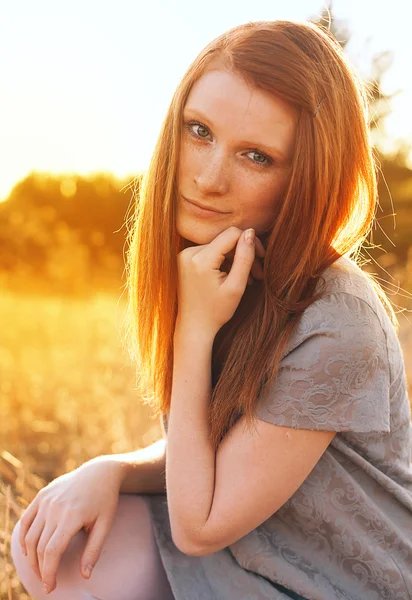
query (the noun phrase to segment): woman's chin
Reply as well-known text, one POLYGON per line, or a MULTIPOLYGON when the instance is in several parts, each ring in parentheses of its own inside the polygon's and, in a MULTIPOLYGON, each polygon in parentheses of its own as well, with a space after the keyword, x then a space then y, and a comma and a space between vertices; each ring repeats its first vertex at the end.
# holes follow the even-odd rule
MULTIPOLYGON (((200 222, 189 219, 182 215, 178 215, 176 225, 177 233, 188 242, 187 246, 194 245, 204 245, 208 244, 216 238, 219 234, 233 225, 238 226, 240 225, 224 221, 218 222, 206 221, 200 222)), ((264 244, 270 235, 270 231, 264 231, 263 233, 257 232, 256 233, 259 238, 264 244)))
POLYGON ((203 224, 195 225, 197 224, 190 225, 187 223, 180 223, 178 219, 176 229, 178 234, 188 242, 188 245, 202 245, 209 244, 214 239, 223 231, 231 225, 223 226, 222 224, 218 224, 206 226, 203 224))

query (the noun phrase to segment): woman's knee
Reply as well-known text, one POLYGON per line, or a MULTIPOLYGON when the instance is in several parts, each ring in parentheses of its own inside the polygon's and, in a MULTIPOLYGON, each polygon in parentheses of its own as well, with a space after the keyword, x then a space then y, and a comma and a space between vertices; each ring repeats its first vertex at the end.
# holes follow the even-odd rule
POLYGON ((159 598, 166 600, 174 600, 156 544, 148 501, 144 495, 126 494, 121 494, 113 525, 108 535, 106 549, 101 554, 92 576, 98 574, 93 591, 98 598, 103 597, 108 600, 126 600, 130 599, 155 600, 159 598))
POLYGON ((173 596, 157 548, 146 497, 137 495, 121 494, 112 525, 90 579, 84 579, 80 570, 80 563, 88 535, 83 529, 74 535, 61 557, 56 576, 57 586, 51 594, 45 595, 42 585, 29 564, 28 557, 23 555, 19 542, 20 520, 16 525, 12 533, 11 546, 11 554, 17 572, 25 588, 37 600, 56 597, 60 600, 72 600, 94 598, 102 600, 150 600, 161 597, 172 600, 173 596))
POLYGON ((19 541, 20 529, 21 524, 19 519, 12 532, 10 545, 11 555, 15 568, 21 582, 26 590, 37 600, 43 600, 46 596, 41 582, 33 570, 29 562, 29 558, 23 554, 19 541))

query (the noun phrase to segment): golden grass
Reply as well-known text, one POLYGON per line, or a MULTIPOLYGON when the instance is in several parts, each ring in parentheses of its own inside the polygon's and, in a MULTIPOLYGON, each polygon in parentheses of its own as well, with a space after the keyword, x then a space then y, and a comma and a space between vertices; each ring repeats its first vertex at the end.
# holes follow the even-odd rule
POLYGON ((29 297, 2 291, 0 302, 2 333, 0 341, 0 497, 0 541, 3 566, 0 570, 0 599, 21 600, 29 598, 22 587, 14 570, 10 555, 10 537, 12 529, 24 509, 46 483, 63 473, 72 470, 90 458, 103 454, 126 452, 149 445, 161 437, 160 422, 152 419, 149 407, 139 402, 134 389, 134 370, 121 343, 121 324, 124 317, 124 307, 114 295, 97 293, 90 301, 62 298, 29 297))
MULTIPOLYGON (((2 333, 0 341, 0 478, 0 541, 4 567, 0 569, 0 600, 25 600, 29 598, 20 583, 10 558, 10 537, 13 527, 24 509, 47 482, 64 473, 72 470, 90 458, 102 454, 126 452, 149 445, 161 437, 160 423, 152 419, 149 407, 140 403, 134 391, 134 372, 121 342, 121 325, 124 318, 124 305, 112 294, 97 294, 89 300, 30 296, 2 291, 0 302, 2 333)), ((412 326, 401 316, 401 342, 410 383, 412 383, 412 326)))

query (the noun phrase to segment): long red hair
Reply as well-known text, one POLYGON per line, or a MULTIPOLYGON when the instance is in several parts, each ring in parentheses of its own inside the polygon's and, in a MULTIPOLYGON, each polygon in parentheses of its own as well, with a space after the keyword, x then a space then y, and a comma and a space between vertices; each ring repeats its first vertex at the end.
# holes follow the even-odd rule
MULTIPOLYGON (((294 106, 299 112, 292 161, 288 183, 269 234, 265 239, 264 280, 247 288, 234 316, 217 334, 213 349, 213 390, 209 414, 212 440, 216 447, 240 415, 245 415, 249 424, 253 423, 253 413, 258 397, 275 380, 283 350, 304 310, 322 294, 322 287, 315 289, 323 270, 343 254, 359 259, 361 246, 372 226, 377 204, 376 167, 369 135, 368 96, 364 85, 348 63, 339 44, 329 31, 311 23, 279 20, 249 23, 229 29, 205 47, 190 66, 176 89, 162 126, 148 169, 142 180, 129 233, 127 259, 129 346, 137 367, 137 388, 140 398, 154 408, 157 415, 167 413, 170 407, 173 363, 173 335, 177 313, 177 253, 186 246, 176 229, 177 178, 183 108, 193 85, 216 59, 251 85, 264 90, 294 106), (249 304, 252 296, 255 300, 252 311, 249 304)), ((396 316, 382 288, 368 275, 396 326, 396 316)))

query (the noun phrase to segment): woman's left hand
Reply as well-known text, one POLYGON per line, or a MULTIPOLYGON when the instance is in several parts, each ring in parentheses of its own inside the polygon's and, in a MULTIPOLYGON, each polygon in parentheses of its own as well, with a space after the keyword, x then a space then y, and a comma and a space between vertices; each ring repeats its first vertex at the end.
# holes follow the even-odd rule
POLYGON ((192 325, 202 330, 215 335, 223 325, 231 319, 236 310, 245 291, 250 273, 255 259, 255 248, 258 255, 263 257, 265 253, 264 246, 256 236, 250 243, 245 238, 245 231, 233 226, 222 232, 209 244, 190 247, 184 249, 178 255, 178 322, 192 325), (234 250, 233 264, 229 273, 220 271, 220 267, 232 250, 234 250))

